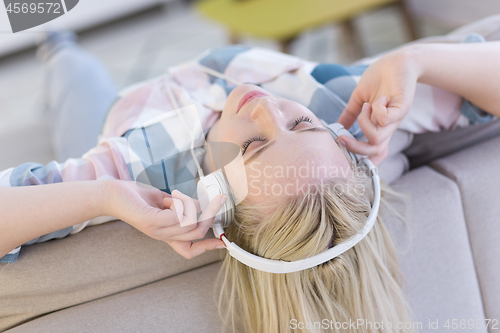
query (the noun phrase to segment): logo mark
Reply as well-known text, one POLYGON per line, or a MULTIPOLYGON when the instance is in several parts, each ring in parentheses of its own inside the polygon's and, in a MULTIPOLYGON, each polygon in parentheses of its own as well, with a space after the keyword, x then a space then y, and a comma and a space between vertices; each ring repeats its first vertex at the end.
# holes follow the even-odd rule
POLYGON ((3 0, 13 33, 25 30, 43 24, 63 15, 75 7, 80 0, 50 0, 46 1, 42 0, 3 0))

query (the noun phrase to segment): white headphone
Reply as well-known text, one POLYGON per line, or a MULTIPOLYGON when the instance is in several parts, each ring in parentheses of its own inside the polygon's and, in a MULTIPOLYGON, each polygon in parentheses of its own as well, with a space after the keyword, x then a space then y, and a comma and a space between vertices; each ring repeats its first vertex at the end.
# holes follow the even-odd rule
MULTIPOLYGON (((290 262, 279 260, 274 260, 268 259, 255 255, 244 250, 234 243, 229 241, 226 237, 223 228, 228 227, 232 222, 234 217, 235 203, 235 197, 224 175, 221 171, 214 172, 204 177, 200 175, 200 179, 197 186, 197 191, 200 207, 203 211, 216 196, 222 193, 226 194, 227 199, 224 205, 214 219, 214 223, 212 228, 216 237, 221 239, 225 244, 230 255, 244 264, 255 269, 271 273, 289 273, 304 270, 321 264, 343 253, 355 245, 365 237, 372 228, 376 220, 379 211, 381 191, 380 190, 380 179, 376 167, 365 157, 349 152, 350 157, 356 164, 363 163, 368 167, 373 181, 375 195, 373 204, 365 225, 361 231, 349 239, 317 255, 304 259, 290 262)), ((352 134, 343 127, 340 123, 336 123, 328 125, 322 120, 323 125, 327 128, 336 140, 340 135, 345 135, 353 138, 352 134)))
MULTIPOLYGON (((197 194, 201 210, 204 211, 208 205, 217 195, 224 193, 228 198, 214 219, 212 228, 216 237, 221 239, 225 244, 230 255, 244 264, 255 269, 271 273, 289 273, 304 270, 321 264, 338 256, 354 246, 364 238, 372 228, 378 216, 381 195, 380 182, 377 169, 367 157, 347 152, 356 165, 365 164, 369 169, 374 187, 374 201, 366 223, 361 231, 347 240, 321 253, 311 257, 291 262, 267 259, 247 252, 234 243, 229 241, 225 235, 223 228, 228 227, 233 221, 235 208, 238 203, 226 177, 222 171, 215 171, 205 177, 194 152, 194 135, 178 110, 178 106, 167 83, 167 94, 187 129, 192 137, 191 148, 191 154, 197 167, 200 179, 197 185, 197 194)), ((336 141, 341 134, 353 138, 352 134, 339 123, 327 124, 321 120, 322 124, 327 128, 336 141)), ((198 64, 199 68, 211 75, 222 78, 237 85, 241 83, 202 65, 198 64)))

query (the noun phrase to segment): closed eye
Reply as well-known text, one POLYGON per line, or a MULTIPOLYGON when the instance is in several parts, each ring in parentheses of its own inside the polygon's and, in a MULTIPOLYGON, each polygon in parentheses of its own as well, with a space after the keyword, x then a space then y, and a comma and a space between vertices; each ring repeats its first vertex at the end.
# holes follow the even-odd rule
MULTIPOLYGON (((261 136, 254 136, 244 142, 242 146, 242 156, 246 151, 252 142, 257 141, 265 141, 265 137, 261 136)), ((310 117, 306 116, 302 116, 297 118, 296 118, 291 129, 292 130, 296 128, 300 123, 305 122, 312 123, 313 121, 310 117)))
POLYGON ((302 122, 306 122, 311 123, 313 122, 311 118, 306 116, 301 116, 295 120, 293 125, 291 129, 293 130, 298 125, 302 122))
POLYGON ((242 155, 245 154, 246 151, 248 147, 252 142, 257 141, 265 141, 265 138, 261 136, 254 136, 244 142, 242 146, 242 151, 243 149, 242 155))

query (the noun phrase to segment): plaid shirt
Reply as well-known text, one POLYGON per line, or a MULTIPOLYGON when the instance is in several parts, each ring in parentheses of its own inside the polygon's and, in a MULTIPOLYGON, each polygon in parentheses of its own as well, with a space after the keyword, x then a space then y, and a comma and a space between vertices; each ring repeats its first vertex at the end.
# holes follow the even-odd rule
MULTIPOLYGON (((270 50, 240 46, 229 46, 206 52, 196 59, 169 69, 168 74, 137 84, 122 91, 117 101, 110 109, 97 145, 80 158, 67 160, 61 163, 54 161, 47 164, 28 163, 0 172, 0 187, 36 185, 70 181, 113 179, 134 180, 151 185, 169 193, 175 188, 192 197, 196 196, 196 167, 190 152, 191 141, 195 140, 196 156, 201 164, 205 152, 203 148, 204 136, 216 120, 236 82, 257 84, 272 93, 305 105, 318 117, 330 124, 337 121, 363 72, 376 58, 365 59, 360 65, 350 66, 312 62, 270 50), (216 78, 210 70, 223 74, 216 78), (171 92, 174 101, 167 95, 167 87, 171 92)), ((437 131, 489 121, 493 118, 457 95, 431 86, 418 84, 413 106, 405 119, 399 128, 414 133, 437 131)), ((39 237, 23 245, 59 238, 81 231, 85 226, 110 221, 113 217, 101 217, 39 237)), ((14 262, 18 258, 20 246, 2 258, 0 262, 14 262)), ((363 136, 356 122, 350 130, 355 137, 363 136)), ((482 41, 476 34, 465 41, 482 41)))

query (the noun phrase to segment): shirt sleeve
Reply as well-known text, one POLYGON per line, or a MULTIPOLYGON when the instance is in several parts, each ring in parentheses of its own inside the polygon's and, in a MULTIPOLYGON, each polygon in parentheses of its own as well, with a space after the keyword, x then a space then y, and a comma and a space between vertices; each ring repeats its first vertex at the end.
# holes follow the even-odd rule
MULTIPOLYGON (((126 146, 126 139, 121 137, 101 141, 98 146, 90 150, 80 158, 72 158, 62 163, 53 161, 45 165, 30 162, 0 172, 0 187, 30 186, 72 181, 98 180, 111 179, 131 180, 130 174, 122 154, 120 147, 126 146)), ((63 238, 72 232, 75 227, 71 226, 36 238, 22 245, 26 245, 41 242, 56 238, 63 238)), ((0 259, 0 263, 16 262, 21 247, 18 247, 0 259)))

